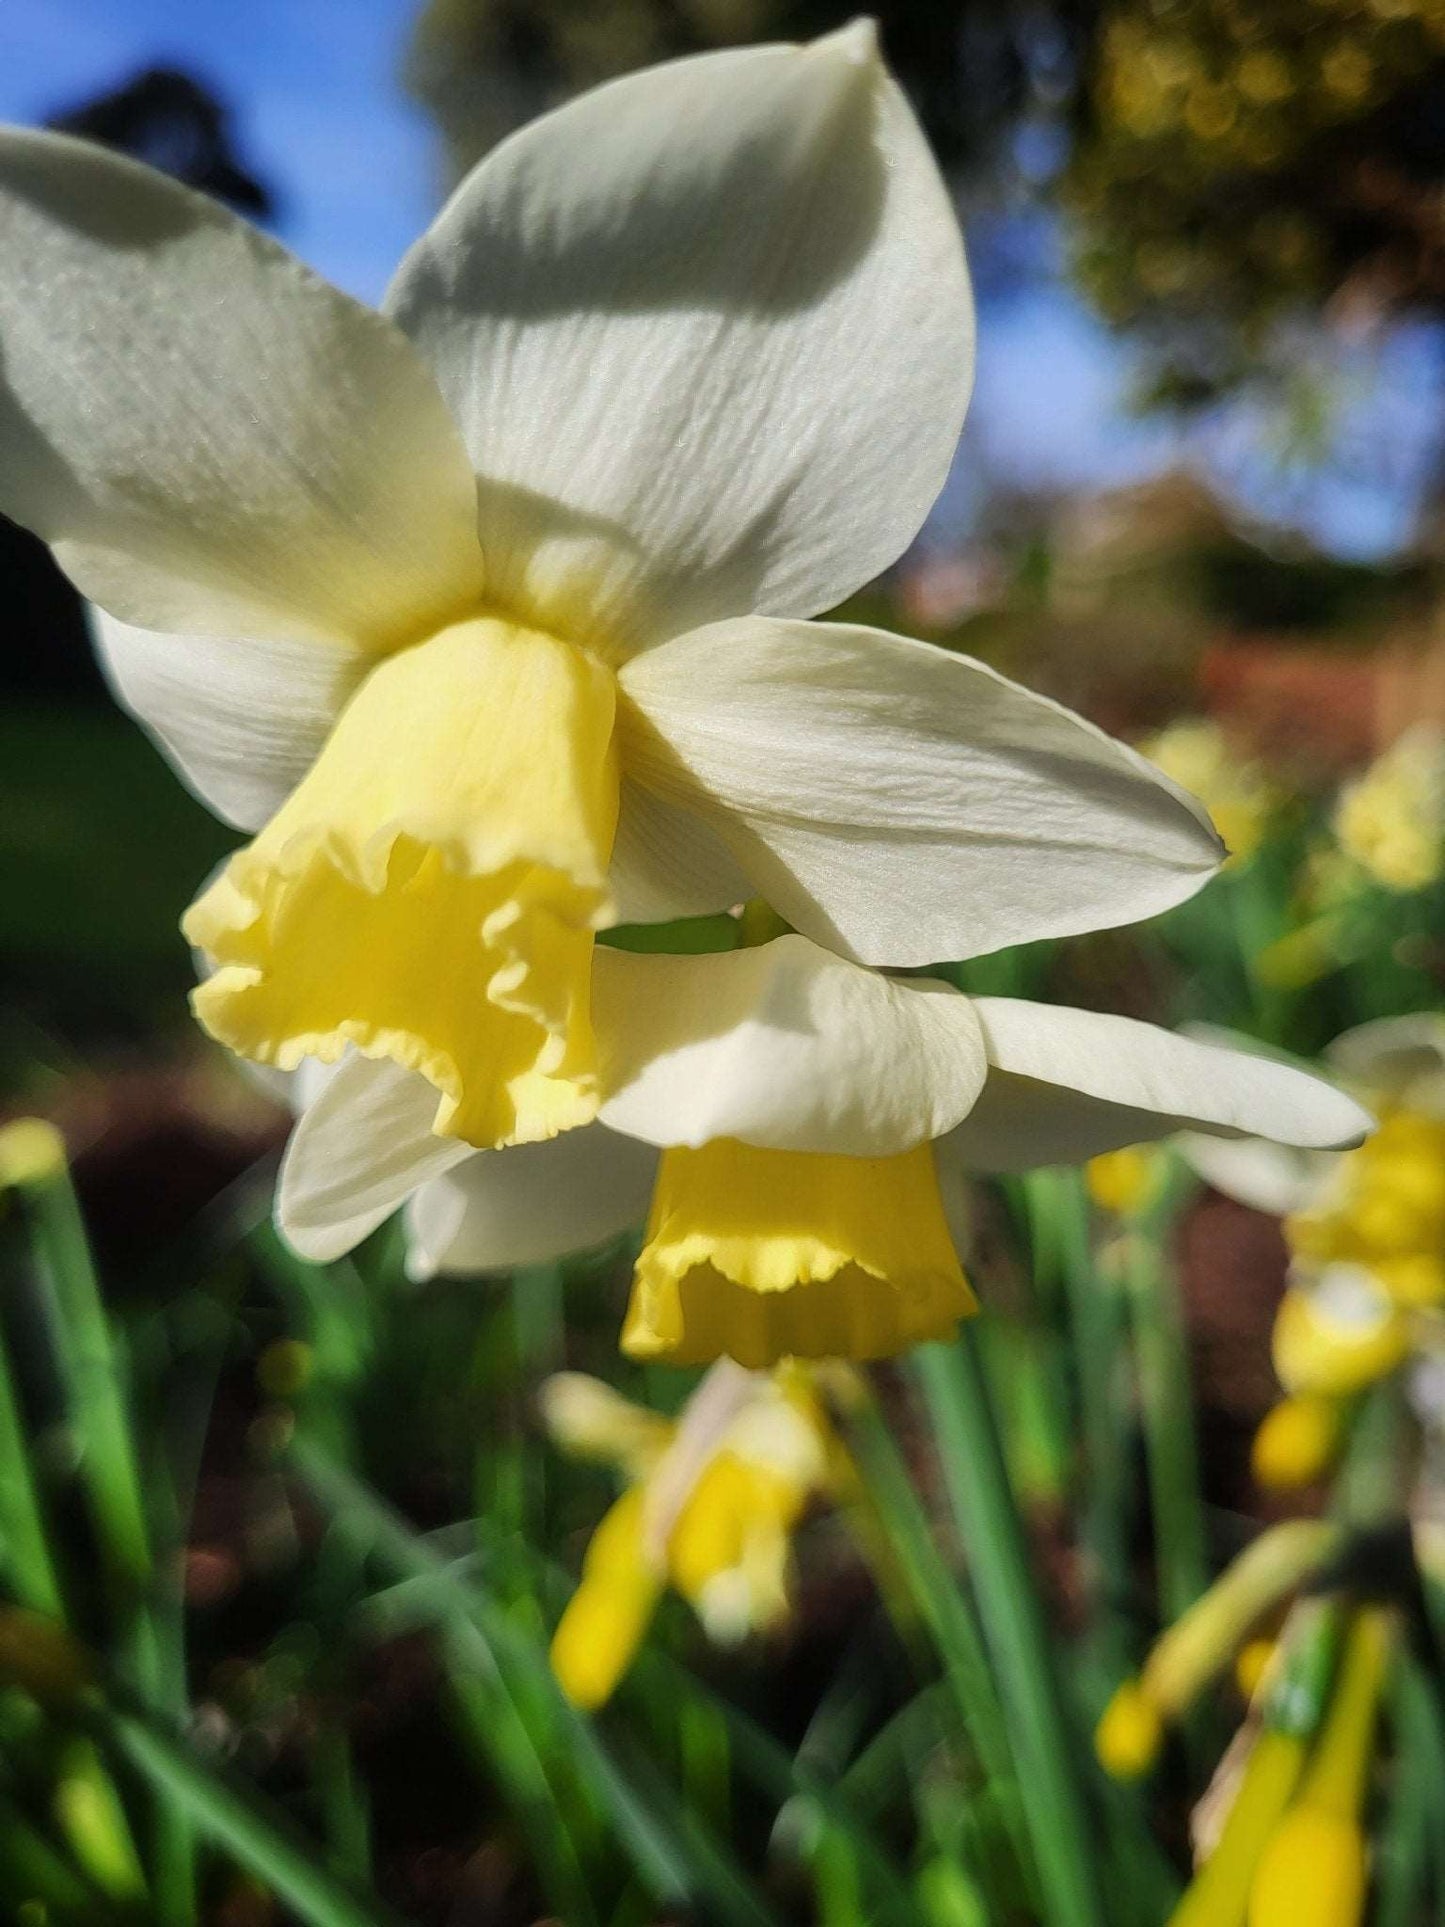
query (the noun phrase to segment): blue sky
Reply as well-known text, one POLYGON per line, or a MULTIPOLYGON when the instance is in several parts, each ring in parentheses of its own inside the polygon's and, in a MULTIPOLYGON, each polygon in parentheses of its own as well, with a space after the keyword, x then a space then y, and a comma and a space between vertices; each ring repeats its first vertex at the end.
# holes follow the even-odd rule
POLYGON ((0 118, 33 122, 112 87, 147 64, 180 65, 211 86, 232 109, 242 155, 283 197, 279 228, 291 247, 338 284, 367 300, 377 300, 397 259, 434 210, 439 182, 435 141, 427 119, 404 97, 398 77, 415 0, 0 0, 0 118))
MULTIPOLYGON (((281 194, 280 233, 297 252, 348 291, 374 302, 400 254, 434 211, 441 180, 432 128, 401 92, 399 72, 416 0, 0 0, 0 119, 33 122, 90 98, 154 62, 182 66, 210 85, 232 108, 241 155, 281 194)), ((1055 274, 990 297, 982 312, 977 393, 953 483, 941 504, 938 533, 962 531, 985 473, 1025 486, 1066 487, 1135 480, 1186 454, 1257 512, 1301 526, 1340 553, 1368 556, 1386 553, 1407 539, 1420 488, 1438 449, 1442 377, 1439 341, 1422 329, 1346 359, 1336 459, 1309 473, 1282 467, 1269 452, 1268 429, 1243 408, 1181 440, 1165 426, 1132 421, 1122 407, 1131 374, 1130 352, 1098 326, 1055 274)))

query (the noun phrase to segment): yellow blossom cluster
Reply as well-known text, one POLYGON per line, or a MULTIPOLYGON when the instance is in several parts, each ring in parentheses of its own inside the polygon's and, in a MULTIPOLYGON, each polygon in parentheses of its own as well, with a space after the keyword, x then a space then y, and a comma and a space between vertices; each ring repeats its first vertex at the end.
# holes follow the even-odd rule
POLYGON ((1254 1466, 1261 1483, 1278 1490, 1311 1482, 1326 1470, 1343 1440, 1353 1397, 1400 1366, 1416 1349, 1445 1339, 1445 1118, 1403 1107, 1383 1110, 1377 1134, 1343 1158, 1318 1201, 1284 1221, 1292 1260, 1291 1281, 1276 1320, 1273 1343, 1275 1368, 1287 1396, 1265 1419, 1255 1441, 1254 1466))
POLYGON ((1261 763, 1239 753, 1216 723, 1202 718, 1187 718, 1173 723, 1142 745, 1144 753, 1173 780, 1202 800, 1229 853, 1226 867, 1247 861, 1259 846, 1281 801, 1280 793, 1261 763))
POLYGON ((1387 889, 1403 892, 1425 888, 1445 875, 1445 731, 1423 724, 1406 732, 1342 793, 1335 816, 1335 835, 1344 854, 1387 889))

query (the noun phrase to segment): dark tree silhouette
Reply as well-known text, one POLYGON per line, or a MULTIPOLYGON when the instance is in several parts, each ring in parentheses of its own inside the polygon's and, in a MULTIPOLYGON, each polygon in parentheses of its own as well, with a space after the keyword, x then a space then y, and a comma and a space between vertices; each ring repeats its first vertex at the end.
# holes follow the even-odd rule
POLYGON ((48 124, 56 130, 78 135, 134 156, 262 221, 276 213, 273 192, 241 164, 233 148, 229 110, 201 83, 180 70, 159 66, 145 69, 116 90, 52 118, 48 124))

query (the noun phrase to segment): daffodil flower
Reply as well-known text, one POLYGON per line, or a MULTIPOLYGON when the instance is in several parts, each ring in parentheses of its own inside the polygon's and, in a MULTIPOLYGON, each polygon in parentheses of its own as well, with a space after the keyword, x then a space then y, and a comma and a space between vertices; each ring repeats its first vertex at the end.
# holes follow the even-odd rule
POLYGON ((1291 1258, 1289 1283, 1273 1327, 1273 1362, 1286 1397, 1264 1420, 1255 1441, 1254 1466, 1261 1483, 1277 1489, 1307 1483, 1328 1470, 1346 1435, 1352 1400, 1374 1383, 1400 1370, 1411 1358, 1445 1351, 1445 1017, 1426 1013, 1372 1022, 1340 1036, 1325 1055, 1332 1068, 1379 1111, 1379 1126, 1369 1140, 1344 1156, 1282 1152, 1278 1146, 1186 1139, 1186 1153, 1203 1177, 1242 1201, 1282 1216, 1291 1258))
POLYGON ((967 1171, 1002 1172, 1077 1160, 1183 1127, 1231 1135, 1268 1130, 1289 1143, 1355 1142, 1370 1120, 1352 1100, 1296 1069, 1114 1016, 963 993, 925 977, 892 978, 837 957, 794 933, 748 949, 684 957, 597 950, 593 988, 603 1093, 598 1122, 551 1143, 479 1153, 430 1131, 431 1089, 415 1072, 351 1056, 306 1108, 287 1151, 278 1192, 278 1223, 297 1250, 319 1261, 338 1256, 406 1202, 413 1272, 494 1270, 564 1254, 648 1219, 623 1341, 631 1353, 699 1363, 725 1354, 754 1367, 786 1355, 872 1357, 946 1334, 975 1307, 950 1233, 947 1203, 967 1171))
POLYGON ((892 562, 916 533, 947 473, 966 405, 972 362, 972 303, 954 211, 916 122, 862 22, 808 46, 756 46, 674 63, 603 86, 517 133, 480 164, 403 261, 379 314, 360 307, 221 207, 124 158, 48 132, 0 131, 0 508, 41 535, 96 610, 98 644, 115 689, 216 812, 255 835, 191 909, 186 931, 216 966, 194 999, 206 1028, 242 1055, 285 1069, 355 1049, 427 1080, 435 1129, 482 1148, 542 1141, 596 1116, 602 1092, 590 959, 597 927, 722 909, 761 891, 797 929, 848 956, 904 967, 1147 916, 1194 892, 1221 854, 1201 810, 1132 751, 969 659, 854 625, 811 623, 892 562))
POLYGON ((776 1625, 787 1612, 791 1535, 812 1498, 838 1489, 846 1464, 814 1382, 804 1367, 787 1366, 774 1373, 750 1372, 724 1361, 703 1378, 676 1421, 666 1421, 626 1401, 604 1384, 577 1374, 558 1374, 543 1386, 543 1415, 557 1442, 573 1454, 613 1462, 629 1483, 598 1526, 584 1561, 582 1580, 556 1630, 551 1660, 563 1688, 576 1703, 592 1709, 608 1698, 634 1658, 662 1592, 670 1584, 693 1606, 711 1640, 728 1645, 776 1625))
POLYGON ((1445 870, 1445 733, 1436 723, 1421 722, 1404 732, 1366 771, 1342 790, 1333 825, 1340 850, 1373 880, 1392 892, 1420 891, 1438 881, 1445 870))

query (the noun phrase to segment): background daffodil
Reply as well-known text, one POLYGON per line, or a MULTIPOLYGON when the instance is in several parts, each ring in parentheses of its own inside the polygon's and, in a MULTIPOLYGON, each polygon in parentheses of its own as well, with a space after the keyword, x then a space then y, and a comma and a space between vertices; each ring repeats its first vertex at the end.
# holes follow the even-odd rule
POLYGON ((788 1354, 875 1357, 948 1332, 975 1304, 951 1240, 945 1201, 966 1171, 1003 1172, 1080 1159, 1189 1126, 1228 1137, 1268 1130, 1287 1143, 1355 1142, 1369 1122, 1354 1101, 1293 1067, 1108 1015, 964 993, 924 978, 888 979, 792 935, 753 948, 692 957, 597 951, 595 997, 603 1092, 599 1122, 550 1144, 480 1154, 429 1131, 430 1087, 397 1067, 349 1058, 305 1111, 287 1153, 278 1195, 278 1223, 301 1253, 320 1260, 340 1255, 406 1201, 414 1271, 498 1269, 557 1255, 640 1223, 654 1194, 623 1342, 631 1352, 699 1362, 725 1354, 755 1366, 788 1354))
POLYGON ((1379 1111, 1379 1129, 1348 1156, 1299 1155, 1288 1165, 1274 1146, 1243 1143, 1229 1147, 1192 1139, 1188 1154, 1203 1175, 1231 1196, 1281 1215, 1290 1255, 1289 1283, 1276 1318, 1273 1337, 1274 1368, 1286 1396, 1265 1419, 1254 1442, 1255 1475, 1268 1487, 1306 1485, 1327 1470, 1345 1441, 1357 1396, 1417 1357, 1439 1356, 1445 1340, 1445 1020, 1431 1013, 1370 1022, 1338 1037, 1326 1055, 1333 1068, 1379 1111))
POLYGON ((0 229, 11 271, 0 288, 0 508, 40 534, 96 608, 97 640, 115 688, 216 811, 257 835, 192 907, 186 930, 216 967, 195 996, 204 1025, 242 1055, 284 1068, 354 1048, 426 1079, 436 1127, 483 1149, 542 1140, 592 1119, 602 1102, 589 961, 596 927, 724 908, 759 890, 806 936, 871 964, 914 965, 1147 916, 1196 890, 1220 855, 1202 810, 1128 749, 972 660, 868 629, 805 623, 879 573, 916 533, 948 470, 970 387, 973 313, 951 202, 913 117, 861 23, 807 46, 764 46, 682 61, 612 83, 521 130, 472 173, 400 267, 381 315, 360 308, 225 210, 138 165, 64 137, 13 129, 0 136, 0 229))
POLYGON ((812 1498, 838 1490, 848 1466, 810 1371, 793 1364, 771 1373, 748 1372, 725 1360, 706 1374, 673 1422, 636 1407, 599 1382, 574 1373, 558 1374, 543 1387, 543 1413, 557 1442, 568 1452, 610 1461, 626 1476, 628 1486, 597 1527, 584 1560, 582 1580, 555 1632, 551 1660, 565 1691, 578 1704, 593 1708, 608 1698, 637 1652, 662 1592, 670 1585, 689 1601, 711 1639, 727 1645, 775 1626, 787 1611, 791 1536, 812 1498))

